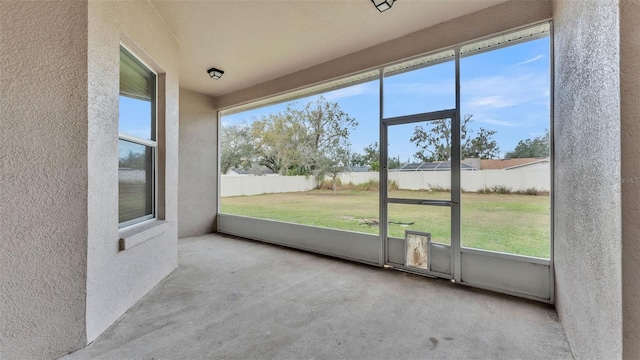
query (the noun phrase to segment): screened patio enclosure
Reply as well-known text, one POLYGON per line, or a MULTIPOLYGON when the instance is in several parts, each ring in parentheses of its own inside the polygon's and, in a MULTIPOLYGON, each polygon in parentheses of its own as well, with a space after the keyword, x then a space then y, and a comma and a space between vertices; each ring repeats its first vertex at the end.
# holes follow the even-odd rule
POLYGON ((511 156, 526 157, 518 151, 540 140, 542 150, 534 156, 552 163, 551 88, 551 23, 544 23, 472 42, 300 90, 220 111, 219 151, 224 169, 219 169, 218 228, 220 232, 378 266, 382 266, 545 302, 553 302, 552 201, 551 166, 507 169, 486 169, 481 161, 511 156), (318 176, 319 156, 303 163, 300 137, 313 114, 333 116, 349 128, 342 143, 313 150, 325 159, 340 159, 335 149, 348 149, 348 155, 318 176), (364 173, 347 172, 347 166, 356 164, 355 149, 368 143, 367 149, 377 157, 364 173), (444 164, 406 172, 412 162, 444 164), (243 182, 255 192, 229 191, 243 182), (307 108, 296 108, 294 101, 308 101, 307 108), (296 160, 283 160, 285 150, 296 160))

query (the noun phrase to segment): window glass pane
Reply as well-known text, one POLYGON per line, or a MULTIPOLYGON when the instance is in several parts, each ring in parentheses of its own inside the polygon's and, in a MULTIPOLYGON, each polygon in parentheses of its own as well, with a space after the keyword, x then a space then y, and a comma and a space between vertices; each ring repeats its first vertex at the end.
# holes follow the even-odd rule
POLYGON ((478 53, 461 58, 461 79, 462 147, 463 165, 474 167, 473 171, 461 171, 462 198, 461 213, 461 246, 536 257, 550 258, 550 154, 549 139, 550 117, 550 65, 549 36, 514 45, 478 53))
POLYGON ((123 140, 119 140, 119 166, 118 170, 119 198, 119 222, 121 223, 151 215, 153 215, 153 172, 152 168, 153 160, 153 148, 123 140))
POLYGON ((131 98, 124 96, 120 96, 119 101, 119 132, 122 133, 149 140, 155 140, 155 132, 153 129, 154 120, 153 122, 152 109, 153 105, 150 101, 131 98))
POLYGON ((384 74, 384 117, 386 118, 455 108, 455 63, 453 50, 437 54, 385 68, 384 74))
POLYGON ((299 99, 293 102, 277 104, 222 116, 220 133, 221 151, 220 157, 221 173, 221 212, 226 213, 328 228, 378 234, 379 192, 379 80, 374 80, 299 99))
POLYGON ((125 134, 149 140, 155 140, 155 97, 156 75, 147 68, 121 46, 120 79, 119 118, 119 132, 125 134))

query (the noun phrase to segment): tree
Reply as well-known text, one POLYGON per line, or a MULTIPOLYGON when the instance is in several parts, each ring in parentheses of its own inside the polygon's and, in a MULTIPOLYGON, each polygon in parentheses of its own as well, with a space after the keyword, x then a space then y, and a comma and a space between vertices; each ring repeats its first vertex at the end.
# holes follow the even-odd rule
MULTIPOLYGON (((364 148, 364 154, 356 154, 357 158, 362 164, 357 166, 362 166, 367 165, 371 166, 371 171, 380 171, 380 150, 378 142, 374 142, 364 148)), ((393 169, 398 168, 402 166, 402 164, 398 158, 393 157, 389 157, 387 163, 388 169, 393 169)))
POLYGON ((261 165, 266 167, 274 173, 278 173, 284 175, 290 174, 291 171, 295 171, 295 175, 305 172, 303 148, 306 136, 306 130, 302 124, 288 114, 289 109, 283 114, 272 114, 268 116, 263 116, 261 120, 254 121, 251 127, 251 135, 254 145, 254 161, 261 165))
POLYGON ((334 194, 337 190, 336 181, 338 175, 346 170, 351 157, 349 150, 343 147, 335 147, 337 148, 328 149, 328 154, 327 152, 321 161, 320 167, 323 171, 322 175, 328 175, 331 177, 333 186, 334 194))
POLYGON ((287 115, 291 116, 292 121, 299 123, 301 127, 305 129, 305 136, 296 145, 301 152, 300 163, 320 179, 326 174, 334 173, 340 167, 342 172, 348 164, 347 157, 350 153, 349 149, 351 145, 349 141, 350 132, 357 127, 358 122, 341 109, 338 103, 328 101, 322 96, 316 100, 309 102, 301 109, 288 108, 287 115))
POLYGON ((431 128, 421 125, 415 126, 413 135, 409 140, 415 143, 419 150, 415 153, 414 158, 423 162, 442 161, 450 160, 451 156, 451 119, 442 119, 430 122, 431 128))
POLYGON ((378 142, 374 142, 367 146, 363 149, 364 153, 363 154, 355 153, 351 155, 350 165, 354 166, 370 166, 371 171, 379 171, 379 158, 380 154, 378 142))
POLYGON ((478 133, 475 137, 466 139, 462 147, 461 159, 470 158, 488 159, 498 157, 499 153, 499 148, 496 141, 490 138, 498 132, 495 130, 487 130, 481 127, 478 131, 478 133))
POLYGON ((349 161, 349 165, 352 166, 364 166, 369 165, 368 161, 367 160, 363 154, 356 153, 352 153, 349 161))
POLYGON ((548 157, 550 153, 549 131, 550 130, 546 129, 544 134, 540 136, 533 139, 520 140, 514 150, 506 153, 505 156, 507 158, 535 158, 548 157))
POLYGON ((220 128, 220 143, 221 149, 220 164, 221 172, 224 174, 230 170, 236 168, 241 168, 245 169, 251 166, 251 162, 254 151, 251 140, 251 132, 249 127, 245 124, 238 125, 225 125, 220 128))
POLYGON ((126 157, 119 156, 119 168, 123 168, 135 170, 146 170, 151 162, 151 156, 150 152, 146 151, 141 152, 130 149, 126 157))
POLYGON ((401 168, 404 164, 401 162, 399 157, 393 158, 395 157, 389 157, 388 160, 388 164, 387 162, 388 169, 397 169, 401 168))
MULTIPOLYGON (((451 161, 451 129, 451 119, 441 119, 439 120, 431 121, 426 125, 422 125, 416 126, 410 141, 415 143, 419 150, 415 153, 414 158, 420 161, 426 162, 441 161, 451 161)), ((491 138, 498 131, 492 130, 487 130, 480 127, 476 136, 472 138, 473 130, 468 129, 468 125, 472 120, 472 115, 465 115, 461 123, 461 158, 490 158, 497 157, 499 153, 499 148, 496 141, 491 138)))
POLYGON ((268 115, 254 121, 251 125, 231 125, 222 127, 221 136, 221 168, 223 173, 234 167, 261 170, 263 174, 265 167, 276 173, 283 175, 303 175, 314 174, 321 178, 325 174, 335 173, 338 169, 349 165, 349 159, 344 157, 350 154, 349 134, 357 125, 357 121, 342 110, 337 103, 327 101, 322 96, 315 101, 311 101, 301 108, 297 108, 291 103, 284 112, 268 115))

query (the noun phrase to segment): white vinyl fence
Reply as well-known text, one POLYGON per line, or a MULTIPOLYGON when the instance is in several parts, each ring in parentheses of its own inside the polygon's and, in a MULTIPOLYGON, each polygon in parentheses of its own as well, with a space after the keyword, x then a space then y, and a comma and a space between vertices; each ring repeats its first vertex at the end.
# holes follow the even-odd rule
POLYGON ((271 176, 231 175, 221 175, 221 197, 274 193, 293 192, 298 192, 307 191, 315 188, 317 184, 316 178, 312 176, 307 177, 303 176, 271 176))
MULTIPOLYGON (((550 191, 550 170, 480 170, 478 171, 461 171, 461 186, 463 191, 473 192, 498 186, 507 188, 512 191, 522 191, 533 189, 540 191, 550 191)), ((221 175, 221 197, 273 193, 308 191, 316 187, 317 182, 315 176, 261 176, 239 175, 221 175)), ((418 190, 423 189, 427 190, 433 188, 450 189, 450 171, 416 171, 414 172, 389 172, 389 181, 396 181, 401 189, 418 190)), ((377 181, 379 177, 379 172, 354 172, 340 174, 339 178, 343 184, 349 183, 358 184, 367 182, 371 180, 377 181)))

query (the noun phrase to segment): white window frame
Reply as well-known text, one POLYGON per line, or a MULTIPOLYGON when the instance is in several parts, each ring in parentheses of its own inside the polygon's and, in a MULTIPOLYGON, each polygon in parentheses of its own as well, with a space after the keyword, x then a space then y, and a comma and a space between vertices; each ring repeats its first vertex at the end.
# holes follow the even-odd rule
MULTIPOLYGON (((152 170, 151 198, 152 204, 152 213, 141 217, 129 220, 123 222, 119 222, 118 228, 121 229, 150 220, 156 219, 158 214, 158 124, 158 102, 159 98, 158 94, 159 78, 159 74, 148 64, 144 61, 132 50, 124 44, 120 43, 120 52, 123 49, 150 72, 154 75, 155 85, 154 83, 152 117, 153 117, 152 136, 155 140, 151 140, 120 132, 118 134, 118 142, 122 140, 145 146, 151 148, 152 154, 152 170)), ((119 115, 118 121, 119 123, 121 118, 119 115)), ((122 95, 119 92, 119 97, 122 95)))

